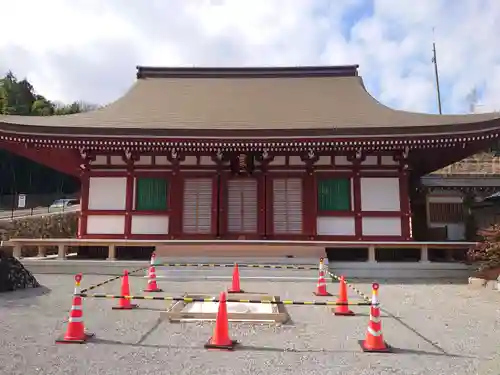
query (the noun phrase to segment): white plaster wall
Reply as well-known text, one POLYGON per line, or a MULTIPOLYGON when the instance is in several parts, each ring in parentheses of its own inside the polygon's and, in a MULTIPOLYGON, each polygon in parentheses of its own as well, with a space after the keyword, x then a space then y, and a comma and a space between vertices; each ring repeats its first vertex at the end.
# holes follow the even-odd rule
POLYGON ((365 159, 361 164, 364 165, 377 165, 378 163, 378 157, 375 155, 367 155, 365 159))
POLYGON ((169 234, 169 216, 135 215, 132 217, 131 234, 169 234))
POLYGON ((381 164, 384 165, 389 166, 398 165, 398 162, 394 160, 393 156, 385 155, 384 154, 381 158, 381 164))
POLYGON ((362 229, 363 235, 370 236, 401 236, 402 232, 402 222, 401 218, 374 217, 366 217, 362 219, 362 229))
POLYGON ((355 204, 354 184, 354 182, 352 178, 350 180, 350 189, 351 205, 351 209, 354 210, 355 204))
POLYGON ((395 177, 361 177, 361 207, 362 211, 400 211, 400 201, 399 178, 395 177))
POLYGON ((459 241, 465 240, 465 234, 466 230, 465 225, 464 223, 430 223, 428 228, 442 228, 447 227, 447 238, 448 240, 459 241))
POLYGON ((110 159, 111 159, 111 165, 126 165, 126 163, 123 159, 122 156, 118 155, 112 155, 110 159))
POLYGON ((197 165, 197 157, 193 155, 190 155, 186 156, 184 161, 181 162, 182 165, 197 165))
POLYGON ((158 165, 169 165, 171 164, 166 155, 158 155, 156 156, 155 157, 155 164, 158 165))
POLYGON ((126 177, 91 177, 89 184, 89 210, 124 210, 126 205, 126 189, 127 181, 126 177))
POLYGON ((316 161, 316 165, 331 165, 332 163, 331 156, 327 156, 323 155, 319 157, 317 163, 316 161))
POLYGON ((349 161, 345 155, 342 155, 338 156, 333 157, 335 158, 334 161, 336 165, 352 165, 352 162, 349 161))
POLYGON ((354 217, 317 217, 317 235, 355 235, 355 221, 354 217))
POLYGON ((90 162, 91 165, 106 165, 107 163, 107 156, 105 155, 96 155, 95 160, 90 162))
POLYGON ((300 156, 293 155, 289 157, 289 164, 292 165, 296 166, 299 165, 304 165, 304 163, 301 158, 300 156))
POLYGON ((466 230, 465 225, 464 223, 448 223, 450 224, 446 224, 448 228, 447 229, 448 239, 450 240, 454 240, 458 241, 461 240, 465 240, 465 234, 466 230))
POLYGON ((87 234, 124 234, 125 220, 125 215, 89 215, 87 218, 87 234))
POLYGON ((286 157, 284 156, 275 156, 273 160, 270 163, 269 161, 269 165, 285 165, 286 163, 286 157))
POLYGON ((200 165, 214 165, 215 163, 210 156, 208 156, 204 155, 200 157, 200 165))
POLYGON ((152 165, 152 156, 150 155, 142 155, 135 163, 135 165, 152 165))

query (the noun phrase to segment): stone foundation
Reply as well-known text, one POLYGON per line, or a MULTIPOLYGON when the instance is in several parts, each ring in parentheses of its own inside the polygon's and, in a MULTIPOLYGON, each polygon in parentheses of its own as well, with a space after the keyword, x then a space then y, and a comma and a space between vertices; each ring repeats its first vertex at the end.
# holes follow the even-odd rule
POLYGON ((473 288, 485 288, 491 290, 499 290, 500 292, 500 285, 498 280, 488 280, 480 278, 474 277, 469 277, 468 281, 470 286, 473 288))

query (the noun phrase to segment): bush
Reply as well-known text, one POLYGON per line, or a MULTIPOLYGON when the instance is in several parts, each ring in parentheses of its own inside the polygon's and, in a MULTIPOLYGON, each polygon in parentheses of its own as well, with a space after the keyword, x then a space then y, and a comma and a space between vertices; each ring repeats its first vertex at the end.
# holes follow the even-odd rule
POLYGON ((487 273, 490 271, 500 268, 500 224, 496 224, 486 229, 480 230, 478 233, 482 238, 478 244, 469 250, 468 257, 471 261, 477 264, 477 270, 481 273, 487 273))

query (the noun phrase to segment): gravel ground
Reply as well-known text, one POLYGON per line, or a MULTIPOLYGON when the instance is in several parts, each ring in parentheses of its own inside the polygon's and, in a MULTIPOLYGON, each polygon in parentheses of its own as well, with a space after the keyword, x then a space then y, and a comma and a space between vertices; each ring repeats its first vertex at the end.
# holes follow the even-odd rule
MULTIPOLYGON (((266 325, 230 324, 231 338, 241 341, 241 347, 235 352, 209 352, 202 347, 213 331, 213 323, 173 324, 159 320, 159 310, 166 308, 169 302, 138 301, 142 309, 131 311, 112 311, 115 300, 89 299, 84 300, 84 319, 87 328, 97 334, 93 341, 83 345, 56 345, 53 340, 65 332, 74 278, 68 275, 36 275, 43 288, 0 295, 0 374, 10 375, 53 374, 106 374, 177 374, 217 375, 228 374, 341 374, 345 375, 380 374, 459 374, 499 374, 500 322, 500 293, 486 290, 471 290, 465 285, 381 285, 380 298, 384 308, 382 321, 385 340, 398 350, 391 354, 362 353, 357 341, 364 338, 368 320, 368 307, 351 307, 358 315, 354 317, 334 317, 326 307, 286 306, 294 322, 280 327, 266 325)), ((321 299, 311 295, 315 285, 304 282, 243 282, 242 287, 249 292, 264 292, 298 300, 321 299)), ((185 292, 217 294, 227 286, 223 281, 181 282, 159 281, 166 295, 179 295, 185 292)), ((146 282, 142 277, 131 277, 131 292, 139 295, 146 282)), ((92 291, 119 294, 119 282, 115 281, 92 291)), ((83 287, 103 281, 107 277, 85 276, 83 287)), ((361 290, 370 293, 370 284, 356 284, 361 290)), ((351 300, 361 300, 354 293, 348 292, 351 300)), ((329 283, 329 291, 335 291, 335 287, 329 283)))

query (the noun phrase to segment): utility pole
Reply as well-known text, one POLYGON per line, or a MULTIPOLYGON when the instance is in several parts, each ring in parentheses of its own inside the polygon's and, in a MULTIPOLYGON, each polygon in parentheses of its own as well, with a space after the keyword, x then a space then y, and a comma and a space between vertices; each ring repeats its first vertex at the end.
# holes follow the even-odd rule
POLYGON ((478 100, 478 96, 476 87, 475 86, 467 96, 466 99, 468 101, 469 107, 469 112, 472 113, 470 114, 475 113, 476 107, 478 100))
MULTIPOLYGON (((439 78, 437 62, 436 47, 435 41, 433 41, 433 56, 432 61, 434 65, 435 77, 437 93, 438 106, 439 114, 442 114, 441 98, 440 91, 439 78)), ((434 32, 434 27, 433 29, 433 34, 434 32)))

